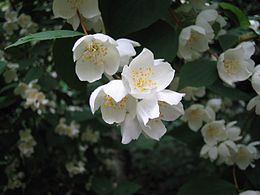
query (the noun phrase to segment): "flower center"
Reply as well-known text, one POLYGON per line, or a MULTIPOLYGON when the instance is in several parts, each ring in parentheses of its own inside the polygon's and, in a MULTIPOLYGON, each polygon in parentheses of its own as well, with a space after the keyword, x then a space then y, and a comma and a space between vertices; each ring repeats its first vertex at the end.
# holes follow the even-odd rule
POLYGON ((67 0, 67 1, 71 6, 71 8, 73 8, 76 9, 74 8, 78 9, 83 2, 83 0, 67 0))
POLYGON ((116 103, 111 96, 107 95, 104 97, 104 101, 103 106, 106 108, 111 108, 121 110, 119 109, 124 109, 129 98, 127 97, 129 96, 125 96, 120 102, 116 103))
POLYGON ((131 70, 133 82, 134 84, 134 88, 141 92, 144 92, 145 90, 146 89, 154 87, 156 84, 156 82, 150 79, 150 76, 154 74, 151 67, 149 67, 145 68, 133 69, 131 70))
POLYGON ((190 37, 187 43, 189 43, 187 44, 191 47, 194 43, 195 42, 199 40, 199 34, 193 31, 191 31, 190 37))
POLYGON ((217 136, 218 132, 218 129, 214 127, 210 126, 209 126, 207 130, 207 133, 208 137, 213 137, 217 136))
POLYGON ((190 116, 193 120, 197 120, 201 118, 202 118, 202 114, 201 110, 197 109, 192 110, 190 112, 190 116))
POLYGON ((224 70, 226 73, 233 74, 237 71, 236 70, 235 66, 238 64, 237 60, 234 60, 226 59, 223 61, 224 65, 224 70))
POLYGON ((107 50, 108 50, 103 44, 98 42, 94 40, 92 40, 91 43, 88 44, 85 49, 84 56, 85 60, 89 61, 94 64, 97 65, 105 64, 104 63, 104 58, 107 54, 107 50))

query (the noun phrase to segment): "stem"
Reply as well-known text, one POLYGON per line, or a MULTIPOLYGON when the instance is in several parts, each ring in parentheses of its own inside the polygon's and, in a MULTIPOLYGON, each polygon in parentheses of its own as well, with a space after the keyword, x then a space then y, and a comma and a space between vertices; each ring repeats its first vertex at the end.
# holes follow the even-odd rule
POLYGON ((232 173, 235 186, 237 191, 239 191, 239 188, 236 176, 236 168, 234 164, 233 168, 232 173))
POLYGON ((87 27, 82 16, 77 9, 77 14, 80 20, 80 23, 83 30, 86 35, 88 35, 87 27))
POLYGON ((169 9, 169 12, 177 26, 180 27, 181 25, 180 19, 179 19, 173 9, 169 9))

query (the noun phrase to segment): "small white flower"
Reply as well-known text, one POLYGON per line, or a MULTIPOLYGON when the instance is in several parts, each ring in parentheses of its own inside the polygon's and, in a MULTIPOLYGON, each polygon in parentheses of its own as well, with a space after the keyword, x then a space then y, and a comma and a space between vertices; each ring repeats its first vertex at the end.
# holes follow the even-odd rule
POLYGON ((253 42, 244 42, 240 44, 235 48, 231 49, 229 49, 220 55, 218 60, 217 67, 218 73, 221 79, 228 84, 233 86, 234 82, 243 81, 249 78, 252 74, 254 70, 254 65, 255 65, 254 61, 250 59, 252 55, 253 55, 255 51, 255 47, 253 42))
POLYGON ((184 99, 187 101, 194 100, 192 101, 196 101, 198 96, 200 98, 204 96, 205 96, 206 92, 206 91, 205 87, 198 87, 200 88, 192 87, 186 87, 182 89, 181 88, 180 92, 185 93, 184 99))
POLYGON ((207 102, 207 106, 212 108, 215 112, 218 112, 220 110, 222 103, 222 99, 216 98, 212 99, 211 99, 207 102))
POLYGON ((118 51, 116 47, 117 45, 116 41, 110 37, 106 35, 98 33, 93 35, 87 35, 81 38, 74 44, 73 51, 73 57, 76 64, 76 73, 80 80, 83 81, 93 82, 97 80, 101 79, 102 75, 104 72, 109 75, 112 75, 116 73, 119 67, 120 63, 120 56, 118 51))
POLYGON ((215 145, 221 141, 225 140, 227 138, 227 134, 225 130, 225 121, 223 120, 219 120, 221 121, 215 121, 205 124, 201 130, 202 135, 204 140, 207 144, 212 146, 215 145))
POLYGON ((208 43, 209 43, 205 29, 201 27, 196 25, 192 25, 187 27, 182 30, 179 36, 179 44, 178 55, 180 58, 184 58, 187 61, 191 61, 196 59, 200 57, 202 53, 209 49, 208 43))
POLYGON ((241 140, 242 136, 240 136, 241 131, 240 127, 236 126, 233 126, 238 122, 236 121, 232 121, 234 122, 229 122, 226 126, 226 130, 228 139, 234 141, 236 141, 241 140))
POLYGON ((89 127, 87 127, 85 131, 82 133, 81 138, 82 141, 86 141, 92 143, 97 143, 99 139, 100 136, 98 131, 95 131, 93 130, 89 127))
POLYGON ((140 54, 131 61, 129 66, 124 66, 122 74, 122 80, 124 83, 129 94, 136 98, 144 98, 151 97, 151 94, 161 91, 167 87, 171 82, 174 76, 175 71, 172 68, 170 64, 161 60, 154 60, 154 56, 152 52, 148 49, 144 49, 140 54))
POLYGON ((233 157, 233 160, 236 165, 242 170, 245 170, 249 165, 252 167, 254 167, 254 163, 253 165, 254 160, 259 159, 259 154, 257 149, 255 146, 260 144, 260 142, 253 142, 248 145, 238 145, 238 150, 233 157))
POLYGON ((80 24, 80 20, 78 15, 77 12, 79 12, 84 18, 89 19, 93 18, 100 15, 101 14, 98 7, 98 0, 54 0, 53 4, 53 8, 54 16, 56 17, 60 17, 68 20, 69 23, 73 25, 74 30, 76 30, 80 24))
POLYGON ((208 158, 212 161, 211 162, 215 161, 218 157, 218 150, 217 146, 213 146, 205 144, 202 148, 200 152, 200 156, 204 158, 208 158))
POLYGON ((61 118, 59 122, 59 123, 55 129, 55 132, 60 135, 64 135, 69 137, 73 139, 74 138, 78 137, 80 130, 79 132, 80 126, 80 125, 76 123, 74 122, 76 121, 71 121, 70 125, 67 125, 66 122, 65 118, 61 118))
POLYGON ((201 127, 203 124, 203 122, 209 122, 215 120, 215 112, 209 107, 206 108, 202 105, 198 104, 194 104, 187 109, 186 108, 183 118, 183 120, 188 122, 188 125, 190 129, 194 131, 198 131, 201 127))
POLYGON ((224 18, 220 15, 219 15, 217 11, 213 9, 207 9, 200 12, 196 19, 196 25, 203 27, 206 31, 207 36, 209 41, 211 41, 213 40, 215 35, 212 26, 213 25, 216 23, 219 24, 219 25, 221 29, 226 25, 226 22, 224 18))
POLYGON ((260 195, 260 191, 255 191, 249 190, 247 191, 245 191, 238 194, 240 195, 260 195))
POLYGON ((71 162, 66 163, 65 168, 66 166, 66 169, 68 172, 71 178, 72 177, 75 175, 81 174, 85 172, 86 171, 85 167, 85 163, 82 161, 76 161, 78 162, 73 161, 71 162))
POLYGON ((27 129, 28 130, 22 130, 19 132, 20 138, 19 142, 18 143, 18 147, 22 155, 26 157, 30 157, 34 152, 34 146, 36 146, 36 144, 37 144, 35 140, 31 134, 31 130, 27 129))
POLYGON ((260 115, 260 96, 255 96, 257 97, 252 98, 249 102, 247 106, 247 109, 248 111, 253 109, 255 106, 255 113, 258 115, 260 115))
POLYGON ((254 72, 252 76, 252 80, 251 81, 253 89, 255 90, 258 95, 260 95, 260 65, 257 65, 254 70, 254 72))
POLYGON ((131 96, 127 94, 126 90, 121 80, 115 80, 111 81, 107 84, 99 87, 91 94, 90 99, 90 106, 92 113, 95 113, 101 106, 101 111, 103 120, 107 123, 109 124, 118 123, 122 123, 125 119, 127 115, 131 116, 132 120, 135 117, 137 100, 131 96))
POLYGON ((134 47, 139 47, 140 45, 139 43, 128 39, 119 39, 116 41, 118 45, 117 48, 119 52, 120 56, 120 66, 128 65, 130 61, 131 58, 136 55, 136 51, 135 51, 134 47))

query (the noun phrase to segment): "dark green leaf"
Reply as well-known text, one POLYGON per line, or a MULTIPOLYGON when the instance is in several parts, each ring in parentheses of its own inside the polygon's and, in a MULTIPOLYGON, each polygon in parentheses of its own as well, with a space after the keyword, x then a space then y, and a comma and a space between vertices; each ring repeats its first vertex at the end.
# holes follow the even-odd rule
POLYGON ((114 36, 121 36, 146 28, 153 23, 164 16, 171 4, 171 0, 159 0, 161 1, 155 0, 100 0, 100 7, 103 19, 108 33, 114 36))
POLYGON ((3 73, 6 65, 5 62, 1 61, 0 62, 0 75, 3 73))
POLYGON ((159 58, 164 59, 167 61, 172 62, 176 56, 178 45, 178 36, 174 28, 173 28, 168 24, 162 21, 158 21, 148 28, 137 33, 132 34, 130 38, 139 42, 144 47, 149 49, 153 51, 155 58, 159 58))
POLYGON ((228 3, 219 3, 219 5, 222 9, 227 10, 233 13, 236 17, 239 22, 241 27, 248 27, 250 24, 247 16, 237 7, 232 4, 228 3))
POLYGON ((104 178, 95 178, 93 181, 92 187, 96 194, 97 193, 99 195, 107 195, 111 194, 113 190, 113 186, 112 182, 108 179, 104 178))
POLYGON ((232 34, 227 34, 220 36, 218 39, 221 46, 221 47, 224 51, 235 46, 239 43, 239 36, 232 34))
POLYGON ((209 60, 205 59, 201 59, 191 62, 189 62, 182 67, 180 71, 180 83, 179 88, 181 89, 187 86, 197 87, 208 86, 214 83, 218 77, 217 71, 216 68, 216 62, 214 61, 209 60))
POLYGON ((28 83, 36 79, 41 79, 39 78, 43 75, 44 71, 43 67, 34 67, 30 69, 26 75, 24 79, 24 82, 27 83, 28 83))
POLYGON ((49 31, 41 32, 33 34, 28 35, 19 39, 14 43, 5 48, 6 49, 20 45, 26 43, 33 41, 51 40, 53 39, 66 38, 80 36, 84 35, 83 33, 74 31, 66 30, 57 30, 53 31, 49 31))
POLYGON ((113 195, 132 195, 136 193, 140 188, 140 186, 135 183, 130 182, 126 181, 122 182, 120 182, 114 192, 113 195))
POLYGON ((16 98, 17 97, 13 96, 9 97, 11 96, 1 96, 0 99, 0 109, 6 108, 7 107, 13 104, 14 102, 15 104, 16 98))
POLYGON ((178 193, 178 195, 237 195, 236 189, 235 186, 223 180, 217 179, 213 177, 207 177, 203 178, 198 178, 194 179, 181 187, 178 193))
POLYGON ((86 107, 83 111, 79 111, 71 112, 69 114, 70 119, 75 121, 78 122, 83 122, 94 118, 94 116, 91 112, 90 108, 88 107, 86 107))
POLYGON ((73 55, 72 50, 73 46, 77 39, 73 38, 68 38, 70 39, 59 39, 55 41, 53 49, 54 66, 57 73, 60 78, 64 81, 65 81, 68 86, 75 89, 81 90, 86 88, 86 82, 81 82, 78 78, 75 72, 75 64, 73 61, 73 55))
POLYGON ((56 89, 57 88, 59 83, 58 82, 58 81, 49 75, 48 74, 44 74, 46 75, 42 76, 38 82, 42 88, 44 88, 46 90, 56 89))
POLYGON ((223 85, 223 83, 219 80, 217 80, 214 84, 207 87, 209 90, 216 94, 220 95, 220 96, 229 98, 233 100, 243 100, 247 101, 251 99, 252 97, 252 96, 244 92, 239 90, 240 89, 231 88, 223 85))

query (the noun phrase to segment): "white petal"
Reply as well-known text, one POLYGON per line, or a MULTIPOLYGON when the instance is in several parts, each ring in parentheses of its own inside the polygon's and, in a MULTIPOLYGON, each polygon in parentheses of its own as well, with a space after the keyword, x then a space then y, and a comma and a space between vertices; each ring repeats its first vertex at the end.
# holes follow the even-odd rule
POLYGON ((249 59, 255 52, 255 43, 253 42, 247 41, 249 42, 243 42, 238 46, 241 46, 243 48, 244 52, 245 58, 249 59))
POLYGON ((161 91, 156 94, 159 101, 162 101, 167 103, 171 105, 177 105, 185 95, 184 93, 180 93, 165 89, 166 90, 161 91))
POLYGON ((120 63, 120 56, 118 51, 114 45, 108 44, 106 45, 108 46, 104 45, 108 48, 107 54, 104 56, 104 60, 105 64, 104 65, 105 71, 108 75, 112 75, 116 73, 119 67, 120 63))
POLYGON ((157 100, 158 99, 152 98, 148 99, 144 99, 141 101, 137 103, 137 116, 139 121, 145 125, 148 123, 149 119, 151 119, 158 118, 160 114, 159 110, 159 106, 157 100))
POLYGON ((53 4, 53 8, 54 16, 56 17, 60 17, 65 19, 69 19, 75 16, 76 14, 76 8, 75 6, 71 6, 73 5, 67 1, 61 0, 54 0, 53 4))
POLYGON ((102 42, 107 42, 115 46, 117 46, 117 43, 114 39, 107 35, 101 33, 97 33, 93 35, 94 38, 100 40, 102 42))
POLYGON ((201 127, 203 123, 203 121, 201 120, 189 120, 188 123, 189 128, 194 131, 198 131, 201 127))
POLYGON ((104 86, 100 86, 94 90, 91 95, 89 101, 90 107, 93 114, 99 107, 100 107, 103 102, 104 98, 106 94, 103 91, 104 86))
POLYGON ((101 107, 101 111, 103 120, 107 123, 110 124, 117 123, 121 123, 125 120, 126 114, 126 110, 125 108, 119 109, 116 107, 112 107, 104 106, 102 103, 101 107))
POLYGON ((159 141, 160 138, 165 134, 167 130, 161 120, 157 119, 153 119, 148 122, 146 126, 145 126, 141 124, 142 129, 147 136, 151 138, 159 141))
POLYGON ((81 5, 79 7, 79 11, 85 18, 89 19, 97 16, 101 14, 99 10, 98 4, 98 0, 83 0, 81 5))
POLYGON ((260 191, 256 191, 249 190, 239 193, 239 195, 260 195, 260 191))
POLYGON ((132 60, 129 66, 131 68, 135 68, 151 66, 154 64, 154 57, 153 53, 149 50, 145 48, 144 48, 142 52, 136 57, 132 60))
POLYGON ((85 81, 92 82, 96 81, 102 78, 102 74, 104 73, 104 66, 102 65, 98 65, 91 63, 88 61, 83 58, 85 57, 81 57, 76 63, 76 65, 75 70, 76 68, 76 73, 78 77, 81 81, 85 81))
POLYGON ((137 119, 136 118, 132 119, 132 118, 127 116, 125 120, 121 125, 121 129, 122 141, 123 144, 127 144, 131 142, 131 140, 136 140, 139 136, 141 133, 141 128, 137 119))
POLYGON ((127 94, 127 92, 121 80, 115 80, 111 81, 107 84, 106 84, 104 88, 104 92, 111 97, 117 102, 121 101, 127 94))
POLYGON ((184 114, 184 111, 182 103, 180 103, 176 105, 163 104, 162 107, 160 103, 159 102, 160 108, 160 117, 162 120, 169 121, 173 121, 177 119, 182 115, 184 114))
POLYGON ((216 147, 212 147, 209 151, 209 153, 208 153, 211 160, 212 161, 216 160, 218 155, 218 151, 216 147))
POLYGON ((154 73, 150 78, 157 83, 157 87, 156 91, 160 91, 166 88, 172 81, 174 77, 175 71, 171 66, 169 63, 165 62, 161 62, 160 64, 156 65, 153 69, 154 73))
POLYGON ((67 22, 72 25, 74 31, 76 31, 78 28, 80 24, 80 20, 78 16, 79 15, 75 15, 75 16, 69 19, 67 19, 67 22))
POLYGON ((74 45, 72 50, 73 52, 73 58, 74 62, 78 60, 83 54, 85 50, 85 48, 88 42, 91 42, 89 41, 93 40, 93 36, 91 35, 88 35, 84 36, 77 40, 74 45))

